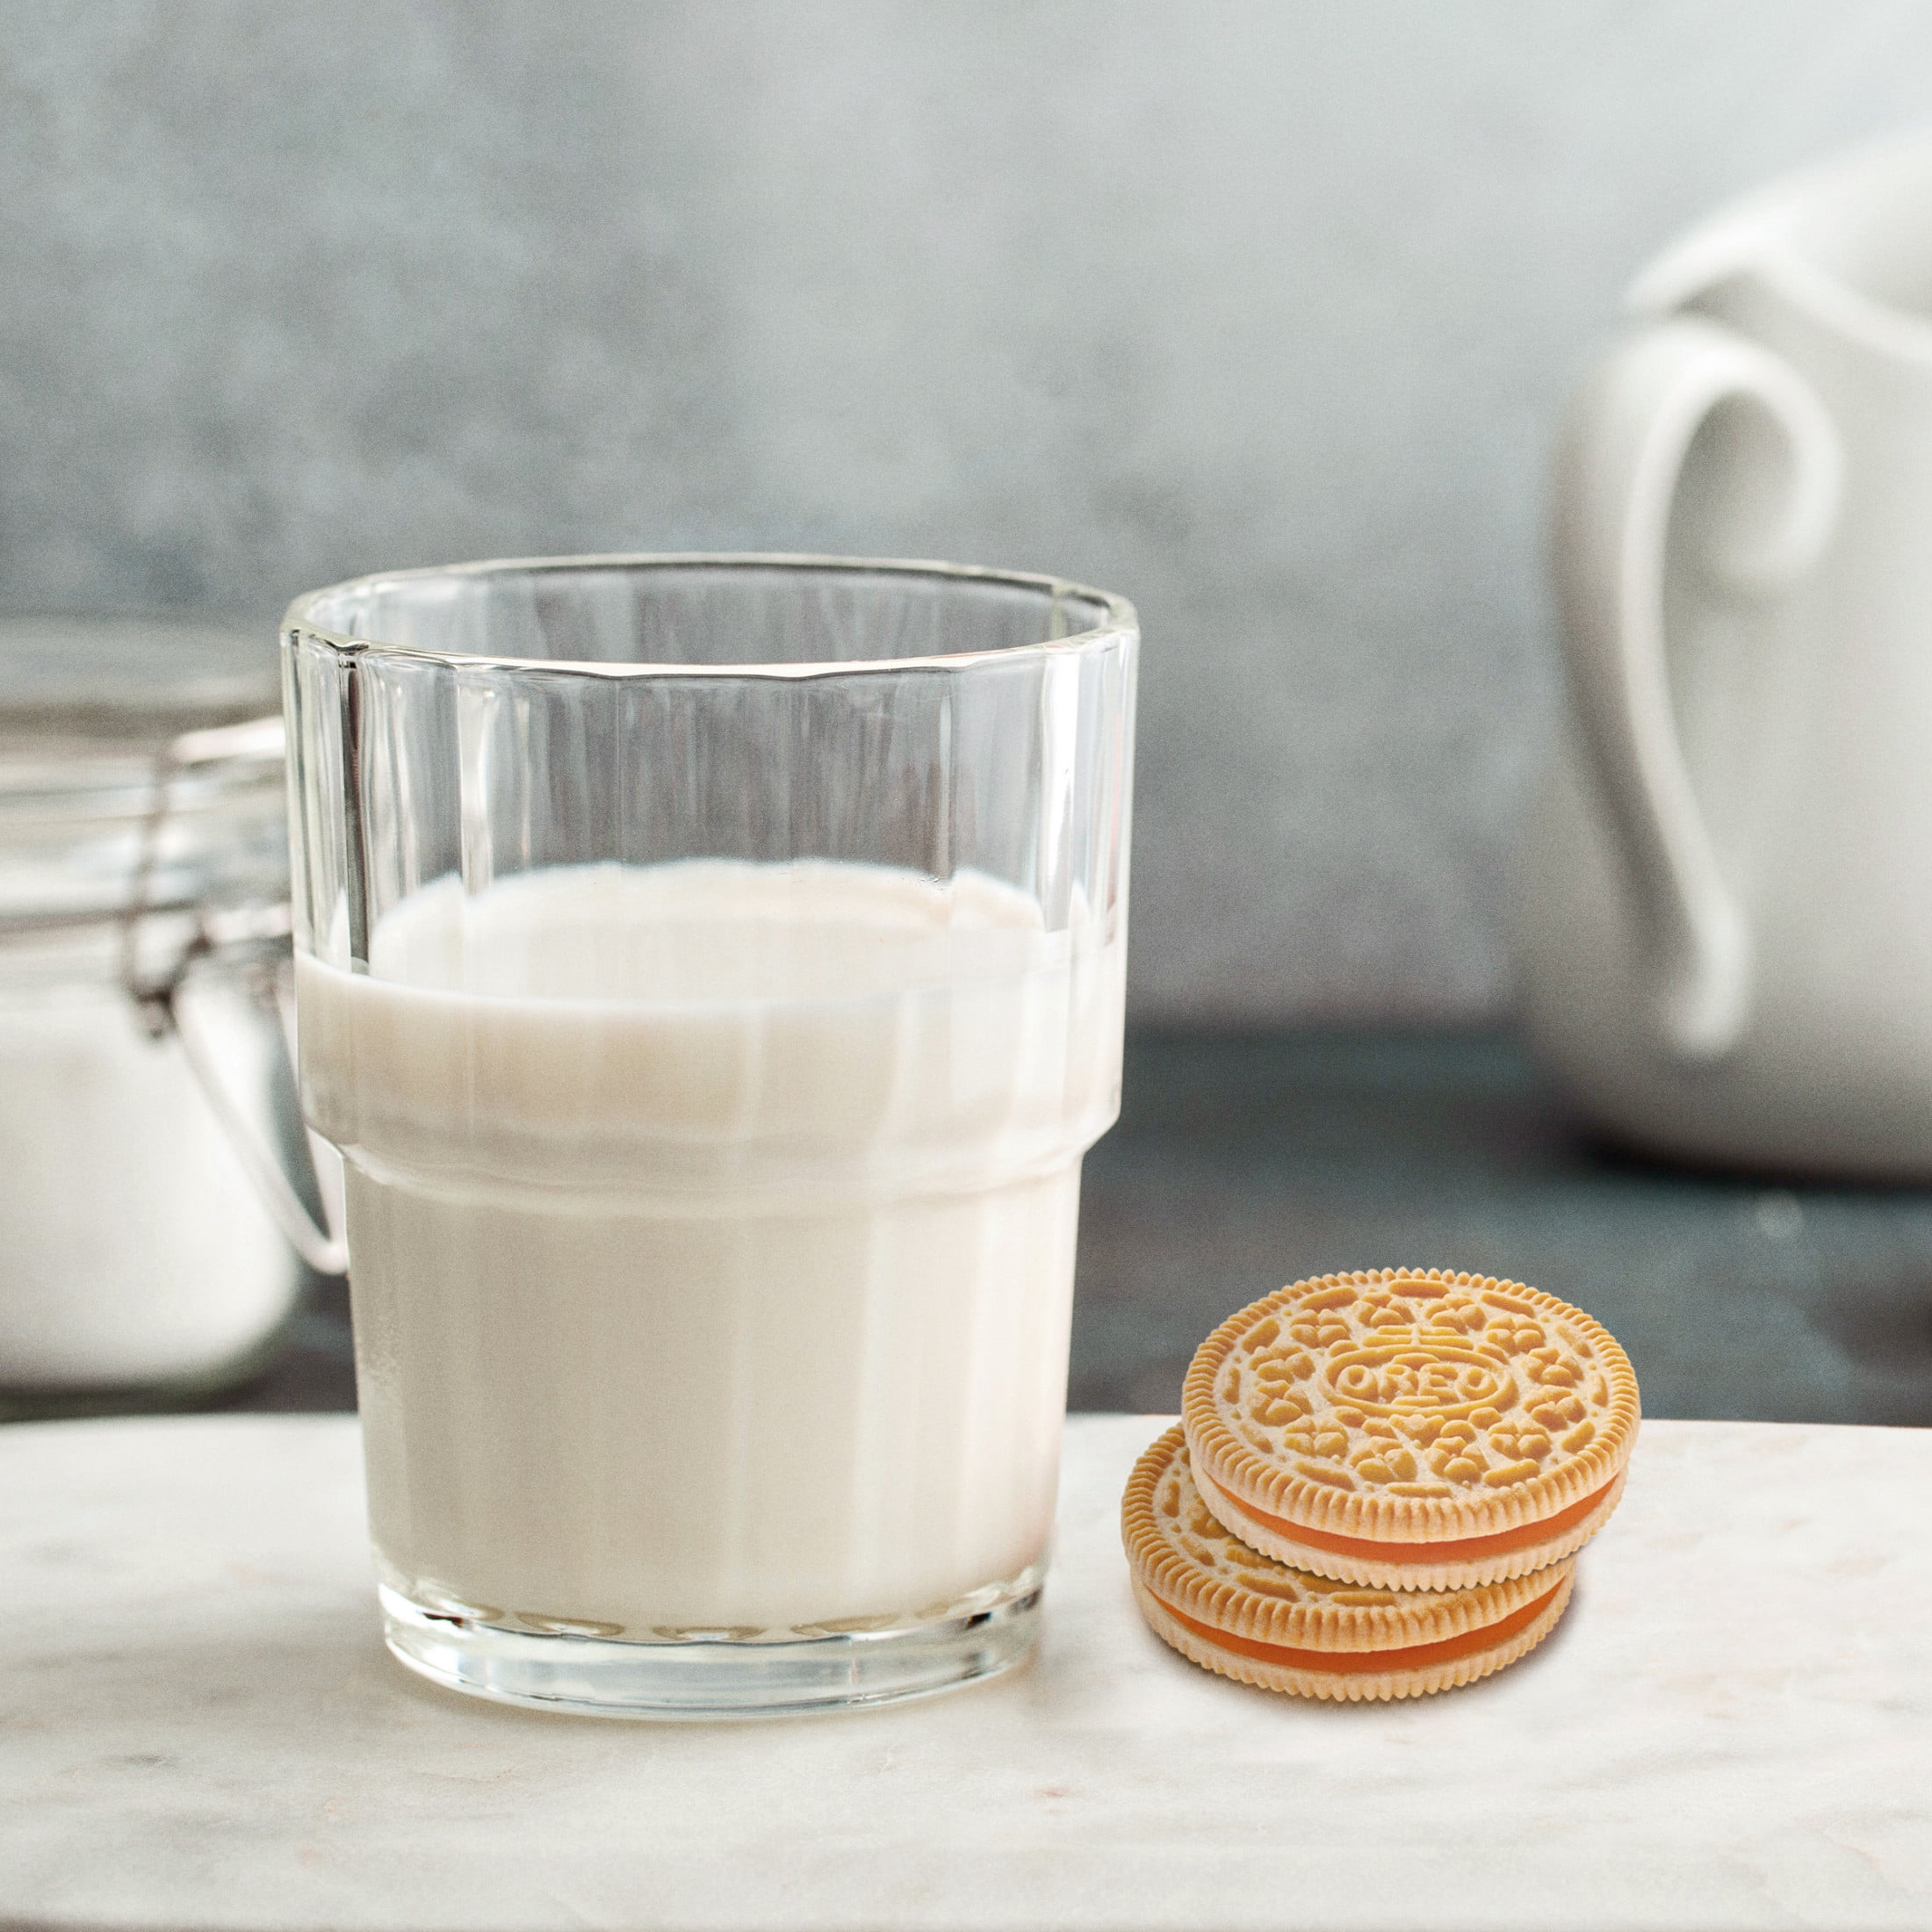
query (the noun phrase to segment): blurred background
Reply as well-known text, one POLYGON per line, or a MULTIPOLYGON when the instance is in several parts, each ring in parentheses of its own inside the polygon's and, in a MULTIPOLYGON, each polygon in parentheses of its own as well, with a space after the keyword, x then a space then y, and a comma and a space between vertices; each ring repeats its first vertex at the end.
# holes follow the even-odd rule
MULTIPOLYGON (((1507 940, 1517 847, 1561 702, 1542 551, 1548 455, 1564 396, 1618 326, 1621 291, 1659 246, 1710 206, 1795 163, 1932 113, 1932 11, 1897 0, 1463 0, 1456 6, 1236 0, 1186 7, 1099 0, 572 1, 90 0, 0 11, 0 614, 167 614, 270 632, 294 592, 367 570, 502 553, 717 548, 927 555, 1057 573, 1128 594, 1144 619, 1127 1116, 1090 1161, 1073 1393, 1080 1405, 1171 1408, 1193 1343, 1221 1313, 1300 1272, 1399 1261, 1514 1274, 1586 1302, 1625 1337, 1657 1412, 1932 1421, 1932 1211, 1918 1193, 1673 1173, 1605 1155, 1580 1135, 1514 1039, 1507 940)), ((264 1402, 346 1399, 340 1308, 325 1294, 264 1402)))

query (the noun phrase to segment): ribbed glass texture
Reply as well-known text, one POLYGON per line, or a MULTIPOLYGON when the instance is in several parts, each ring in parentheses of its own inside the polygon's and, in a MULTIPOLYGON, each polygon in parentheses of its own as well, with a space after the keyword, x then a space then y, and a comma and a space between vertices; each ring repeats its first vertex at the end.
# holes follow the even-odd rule
POLYGON ((335 964, 361 966, 367 929, 406 894, 452 872, 472 890, 530 867, 609 860, 638 864, 707 854, 762 861, 816 857, 912 867, 941 880, 967 867, 1019 885, 1061 930, 1078 899, 1111 921, 1124 911, 1135 621, 1123 601, 1047 580, 928 568, 724 559, 489 566, 366 580, 302 599, 287 622, 287 700, 298 749, 298 919, 304 946, 335 964))
POLYGON ((529 1698, 558 1642, 595 1641, 602 1662, 565 1700, 652 1708, 650 1653, 695 1642, 741 1647, 750 1708, 785 1705, 774 1661, 812 1642, 918 1630, 917 1666, 877 1679, 926 1689, 935 1629, 1032 1600, 1051 1527, 1080 1156, 1117 1112, 1136 628, 1122 600, 1052 580, 921 565, 702 557, 490 565, 363 580, 299 600, 285 628, 304 1092, 312 1121, 343 1150, 372 1523, 389 1601, 487 1633, 500 1694, 529 1698))

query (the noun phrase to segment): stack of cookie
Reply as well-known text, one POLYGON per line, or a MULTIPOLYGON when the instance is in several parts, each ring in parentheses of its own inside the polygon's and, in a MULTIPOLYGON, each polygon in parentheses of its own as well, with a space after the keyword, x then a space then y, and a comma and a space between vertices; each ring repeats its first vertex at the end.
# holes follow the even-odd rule
POLYGON ((1354 1700, 1416 1696, 1472 1682, 1517 1660, 1553 1629, 1568 1602, 1576 1554, 1615 1510, 1639 1424, 1638 1385, 1622 1349, 1596 1321, 1554 1296, 1518 1284, 1436 1270, 1380 1270, 1297 1282, 1230 1316, 1197 1351, 1185 1384, 1183 1419, 1142 1457, 1127 1488, 1121 1523, 1137 1601, 1154 1632, 1191 1660, 1231 1678, 1292 1694, 1354 1700))

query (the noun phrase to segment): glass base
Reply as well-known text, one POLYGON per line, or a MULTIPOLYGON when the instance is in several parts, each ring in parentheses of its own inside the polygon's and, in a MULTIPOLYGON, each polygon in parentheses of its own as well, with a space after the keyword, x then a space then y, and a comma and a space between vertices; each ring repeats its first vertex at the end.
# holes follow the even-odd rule
POLYGON ((419 1604, 387 1585, 378 1585, 388 1648, 407 1668, 443 1686, 494 1701, 588 1715, 693 1721, 770 1717, 867 1707, 928 1696, 998 1674, 1023 1660, 1038 1634, 1043 1564, 996 1590, 978 1592, 960 1612, 888 1627, 746 1640, 698 1637, 661 1642, 618 1640, 588 1634, 514 1630, 419 1604))

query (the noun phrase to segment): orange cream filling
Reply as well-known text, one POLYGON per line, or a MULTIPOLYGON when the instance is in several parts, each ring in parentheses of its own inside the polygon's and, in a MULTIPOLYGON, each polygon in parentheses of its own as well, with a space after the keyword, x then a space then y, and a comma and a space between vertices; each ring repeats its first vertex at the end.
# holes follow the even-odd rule
POLYGON ((1195 1620, 1150 1590, 1154 1602, 1185 1628, 1221 1648, 1256 1661, 1337 1674, 1360 1674, 1410 1669, 1453 1660, 1501 1644, 1526 1627, 1549 1603, 1561 1586, 1561 1581, 1540 1596, 1497 1621, 1445 1640, 1391 1649, 1347 1652, 1322 1651, 1270 1643, 1236 1635, 1195 1620))
POLYGON ((1445 1561, 1509 1553, 1548 1540, 1584 1520, 1602 1502, 1617 1478, 1552 1516, 1491 1534, 1441 1541, 1408 1541, 1352 1537, 1322 1531, 1258 1510, 1235 1496, 1196 1467, 1196 1481, 1211 1489, 1217 1503, 1225 1502, 1235 1512, 1282 1537, 1328 1552, 1369 1558, 1445 1561))

